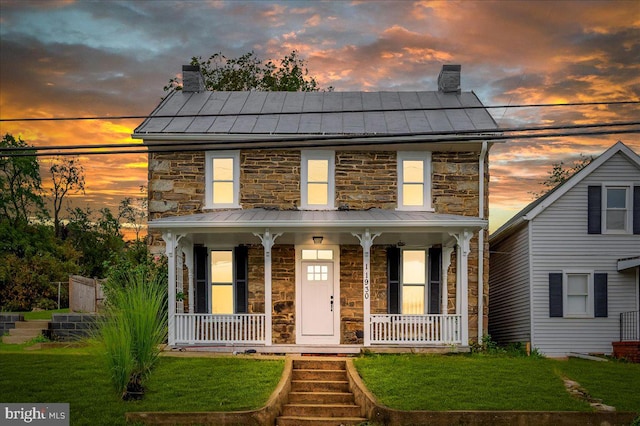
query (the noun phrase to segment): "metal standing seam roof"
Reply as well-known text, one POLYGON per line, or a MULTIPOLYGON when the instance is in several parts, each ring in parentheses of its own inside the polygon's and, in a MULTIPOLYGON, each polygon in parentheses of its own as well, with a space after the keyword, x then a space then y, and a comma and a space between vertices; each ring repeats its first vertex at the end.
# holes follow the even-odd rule
POLYGON ((205 91, 201 92, 174 91, 166 97, 142 124, 135 129, 134 136, 143 138, 150 135, 191 134, 295 135, 308 134, 352 135, 418 133, 498 129, 497 125, 487 110, 473 92, 447 93, 436 91, 406 92, 260 92, 256 91, 228 92, 205 91))
POLYGON ((267 227, 300 228, 308 227, 323 228, 373 227, 401 228, 438 227, 481 228, 487 227, 487 221, 476 217, 463 216, 420 211, 402 211, 375 209, 360 211, 342 211, 338 210, 322 211, 288 210, 284 211, 260 209, 238 209, 232 210, 210 212, 183 216, 175 216, 152 220, 149 224, 149 228, 156 229, 235 228, 263 228, 267 227))

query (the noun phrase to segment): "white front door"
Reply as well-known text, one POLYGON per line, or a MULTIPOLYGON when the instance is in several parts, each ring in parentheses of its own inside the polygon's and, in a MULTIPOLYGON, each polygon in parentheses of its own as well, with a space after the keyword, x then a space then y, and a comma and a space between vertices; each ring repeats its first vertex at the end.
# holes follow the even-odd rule
POLYGON ((340 344, 340 315, 339 246, 331 246, 327 245, 320 248, 316 246, 296 246, 296 344, 313 345, 340 344))
POLYGON ((334 316, 334 307, 333 262, 307 261, 302 261, 301 294, 302 310, 301 315, 301 330, 302 336, 333 336, 335 331, 334 316))

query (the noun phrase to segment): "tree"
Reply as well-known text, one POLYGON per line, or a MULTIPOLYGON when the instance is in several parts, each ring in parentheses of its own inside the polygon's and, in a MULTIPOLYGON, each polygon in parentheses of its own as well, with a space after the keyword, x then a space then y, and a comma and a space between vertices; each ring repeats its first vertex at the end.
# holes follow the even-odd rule
MULTIPOLYGON (((265 62, 257 57, 253 51, 244 54, 237 58, 228 58, 220 52, 213 55, 206 60, 199 56, 192 58, 191 65, 199 65, 204 78, 206 89, 216 91, 246 91, 250 90, 267 91, 316 91, 320 90, 314 77, 309 76, 309 72, 306 65, 306 61, 298 56, 298 52, 294 50, 288 55, 284 55, 277 66, 272 60, 265 62)), ((164 88, 165 91, 182 90, 182 86, 178 78, 171 78, 164 88)), ((331 86, 328 90, 332 90, 331 86)))
MULTIPOLYGON (((0 143, 0 212, 15 225, 21 222, 27 222, 31 213, 39 214, 44 213, 44 205, 41 195, 41 181, 39 165, 37 157, 33 155, 19 156, 6 156, 1 148, 25 148, 30 146, 18 136, 17 140, 7 132, 0 143)), ((29 149, 28 153, 33 153, 29 149)))
MULTIPOLYGON (((119 219, 124 220, 125 224, 133 228, 135 232, 135 241, 140 241, 140 233, 144 225, 147 214, 147 209, 148 201, 147 197, 138 197, 134 198, 128 197, 120 202, 118 214, 119 219)), ((147 187, 143 184, 140 188, 140 193, 147 193, 147 187)))
POLYGON ((50 190, 51 195, 53 199, 54 223, 55 237, 61 237, 60 218, 60 213, 64 199, 68 193, 73 192, 77 193, 80 192, 84 193, 85 185, 84 170, 77 158, 65 158, 54 163, 50 166, 50 170, 53 186, 50 190))
POLYGON ((567 180, 588 165, 593 160, 593 156, 585 156, 580 153, 580 158, 574 161, 571 165, 566 165, 563 160, 552 164, 552 170, 548 172, 547 179, 541 183, 544 188, 540 193, 531 192, 534 198, 538 198, 550 191, 567 180))

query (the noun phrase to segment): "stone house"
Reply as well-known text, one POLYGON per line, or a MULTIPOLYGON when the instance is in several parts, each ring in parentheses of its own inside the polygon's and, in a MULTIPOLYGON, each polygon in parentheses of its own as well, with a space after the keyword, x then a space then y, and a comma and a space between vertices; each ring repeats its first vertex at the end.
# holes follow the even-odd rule
POLYGON ((357 352, 364 348, 428 348, 466 350, 487 328, 488 237, 488 155, 490 135, 498 130, 495 122, 474 93, 460 91, 460 66, 445 65, 438 78, 438 92, 206 92, 198 67, 183 66, 184 90, 170 93, 132 135, 149 147, 149 232, 152 251, 166 253, 169 261, 169 344, 176 346, 201 345, 216 350, 239 351, 247 349, 268 352, 357 352))

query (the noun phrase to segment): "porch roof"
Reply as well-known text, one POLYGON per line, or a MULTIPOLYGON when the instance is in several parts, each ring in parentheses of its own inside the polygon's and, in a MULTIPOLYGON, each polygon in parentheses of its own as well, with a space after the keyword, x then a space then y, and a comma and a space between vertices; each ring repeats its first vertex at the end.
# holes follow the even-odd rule
POLYGON ((212 233, 238 231, 251 232, 269 228, 275 231, 292 231, 312 228, 329 231, 346 232, 356 229, 368 228, 374 231, 430 231, 442 232, 446 230, 456 231, 465 229, 472 230, 482 229, 488 227, 488 221, 475 217, 420 211, 403 211, 376 209, 360 211, 346 211, 336 210, 328 211, 245 209, 218 211, 182 216, 175 216, 149 221, 149 229, 191 232, 208 232, 212 233))

